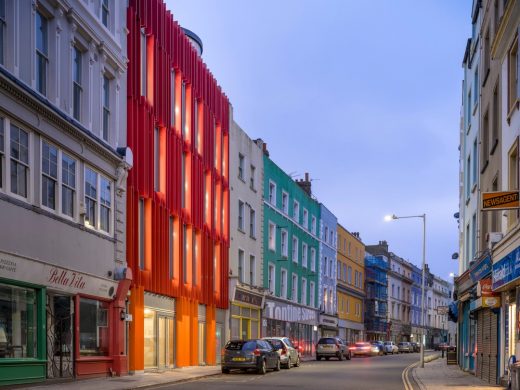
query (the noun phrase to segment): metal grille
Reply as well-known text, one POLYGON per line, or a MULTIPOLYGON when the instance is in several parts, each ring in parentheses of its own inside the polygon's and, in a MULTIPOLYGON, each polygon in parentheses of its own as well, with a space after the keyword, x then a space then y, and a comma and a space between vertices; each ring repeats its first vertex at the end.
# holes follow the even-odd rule
POLYGON ((48 357, 47 374, 47 378, 64 378, 73 376, 73 362, 72 339, 72 318, 71 301, 70 297, 64 296, 48 296, 46 311, 47 313, 47 353, 48 357))

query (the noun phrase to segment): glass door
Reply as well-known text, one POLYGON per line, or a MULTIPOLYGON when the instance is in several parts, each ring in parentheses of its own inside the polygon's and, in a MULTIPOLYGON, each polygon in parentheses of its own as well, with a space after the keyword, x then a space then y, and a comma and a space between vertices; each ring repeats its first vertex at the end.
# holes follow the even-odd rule
POLYGON ((148 368, 153 368, 157 367, 157 360, 156 339, 155 316, 155 311, 145 308, 144 313, 144 365, 145 369, 148 368))
POLYGON ((158 368, 173 368, 174 366, 174 322, 172 317, 164 316, 158 316, 158 337, 157 341, 158 357, 158 368))
POLYGON ((199 365, 205 365, 206 355, 206 324, 203 322, 199 322, 199 332, 198 338, 199 346, 198 350, 199 360, 199 365))

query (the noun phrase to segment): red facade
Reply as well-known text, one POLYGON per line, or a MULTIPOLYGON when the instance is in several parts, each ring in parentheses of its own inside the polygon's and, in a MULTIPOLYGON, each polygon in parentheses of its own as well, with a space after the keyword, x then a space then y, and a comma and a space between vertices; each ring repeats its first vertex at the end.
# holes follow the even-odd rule
MULTIPOLYGON (((196 307, 200 304, 207 305, 207 318, 215 318, 215 308, 228 309, 229 191, 228 181, 229 129, 229 102, 177 22, 161 0, 130 0, 127 16, 128 38, 128 54, 127 143, 134 155, 134 165, 128 176, 127 229, 127 261, 134 274, 130 308, 134 318, 130 326, 130 370, 142 370, 142 344, 143 298, 144 291, 176 298, 177 354, 177 366, 196 364, 196 350, 187 359, 182 356, 184 347, 194 349, 183 340, 193 340, 195 331, 192 320, 189 325, 181 318, 197 316, 196 307), (140 67, 144 57, 141 44, 146 41, 146 72, 140 67), (170 250, 171 238, 170 218, 173 218, 174 240, 170 250), (192 260, 191 244, 197 249, 195 266, 192 260), (189 252, 184 242, 183 233, 188 234, 189 252), (172 109, 172 86, 175 92, 175 110, 172 109), (171 81, 171 70, 175 71, 175 86, 171 81), (183 88, 185 88, 185 111, 182 102, 183 88), (145 216, 144 231, 140 213, 145 216), (185 122, 185 135, 180 127, 185 122), (144 208, 144 214, 139 208, 140 201, 144 208), (144 72, 146 85, 142 81, 144 72), (173 256, 173 269, 170 261, 173 256)), ((208 321, 208 343, 212 328, 208 321)), ((208 345, 208 354, 214 347, 208 345)))

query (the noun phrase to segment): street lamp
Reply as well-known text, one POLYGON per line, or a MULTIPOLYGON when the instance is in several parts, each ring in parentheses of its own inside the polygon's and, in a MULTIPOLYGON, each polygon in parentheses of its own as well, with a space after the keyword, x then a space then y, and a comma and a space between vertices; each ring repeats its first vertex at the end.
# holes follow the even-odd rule
POLYGON ((421 304, 422 330, 422 339, 420 343, 420 367, 424 369, 424 350, 425 324, 424 306, 425 296, 425 265, 426 263, 425 258, 426 254, 425 250, 426 232, 426 214, 419 215, 405 216, 396 216, 395 214, 384 216, 385 221, 390 221, 398 219, 413 218, 422 218, 423 222, 423 246, 422 250, 423 254, 422 259, 422 294, 421 304))

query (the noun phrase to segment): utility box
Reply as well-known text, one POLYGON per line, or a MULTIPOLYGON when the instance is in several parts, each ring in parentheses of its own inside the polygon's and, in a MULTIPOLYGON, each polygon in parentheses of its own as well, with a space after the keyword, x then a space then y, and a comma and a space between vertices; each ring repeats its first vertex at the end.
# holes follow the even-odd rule
POLYGON ((456 365, 457 363, 457 354, 456 347, 449 347, 446 352, 447 354, 447 365, 456 365))

